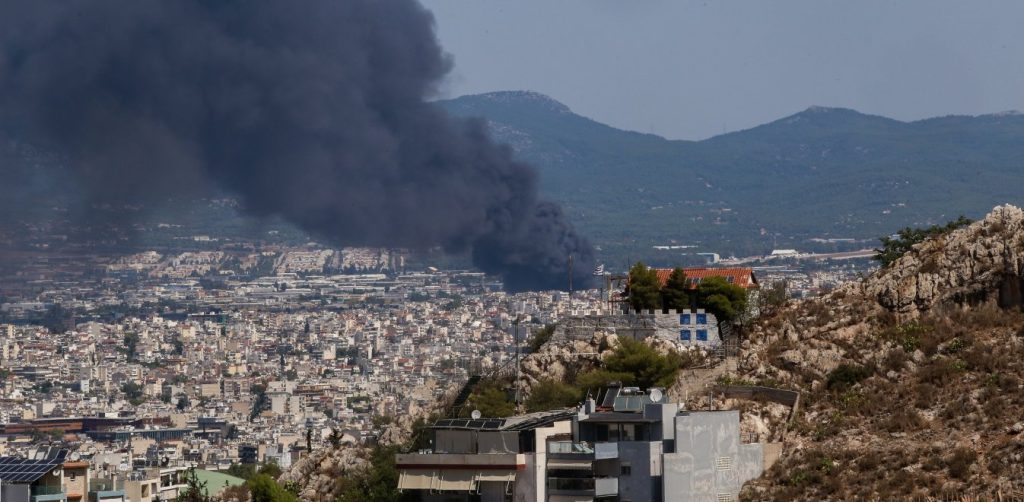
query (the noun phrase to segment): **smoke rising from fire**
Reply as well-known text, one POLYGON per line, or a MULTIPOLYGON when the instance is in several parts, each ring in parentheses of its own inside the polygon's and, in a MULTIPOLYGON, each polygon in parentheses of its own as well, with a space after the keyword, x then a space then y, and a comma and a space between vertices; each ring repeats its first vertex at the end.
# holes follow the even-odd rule
POLYGON ((428 248, 439 246, 450 252, 470 251, 481 270, 502 275, 509 290, 565 288, 568 255, 574 255, 576 284, 585 284, 592 268, 593 248, 570 226, 558 205, 538 199, 535 170, 515 160, 507 147, 494 144, 481 121, 451 118, 429 102, 452 65, 435 38, 432 15, 413 0, 242 1, 238 0, 70 0, 58 2, 4 2, 0 7, 0 127, 12 135, 69 157, 77 186, 94 201, 137 202, 201 194, 212 186, 235 195, 251 215, 283 217, 315 236, 340 245, 428 248))

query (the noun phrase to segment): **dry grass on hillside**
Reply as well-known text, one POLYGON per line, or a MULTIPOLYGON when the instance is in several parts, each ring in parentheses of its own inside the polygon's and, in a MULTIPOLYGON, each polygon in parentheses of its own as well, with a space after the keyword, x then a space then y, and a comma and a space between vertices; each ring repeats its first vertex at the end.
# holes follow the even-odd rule
POLYGON ((761 366, 755 372, 763 378, 769 375, 805 392, 803 409, 790 428, 789 453, 759 481, 748 486, 744 493, 746 498, 781 500, 945 498, 969 495, 1024 497, 1024 314, 984 306, 965 310, 956 308, 903 321, 880 310, 856 308, 855 322, 831 325, 835 311, 820 312, 825 302, 811 302, 783 314, 803 329, 811 329, 800 318, 827 327, 809 343, 776 336, 754 341, 753 351, 760 351, 761 366), (838 356, 834 365, 822 360, 801 364, 798 353, 802 347, 838 356))

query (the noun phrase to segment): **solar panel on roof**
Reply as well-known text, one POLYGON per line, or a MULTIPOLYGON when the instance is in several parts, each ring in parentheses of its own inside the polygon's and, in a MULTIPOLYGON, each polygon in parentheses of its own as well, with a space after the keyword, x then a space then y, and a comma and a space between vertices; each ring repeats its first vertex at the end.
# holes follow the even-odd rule
POLYGON ((0 481, 7 483, 30 483, 42 477, 62 463, 68 454, 67 450, 51 450, 45 458, 39 459, 25 459, 17 457, 0 457, 0 481))

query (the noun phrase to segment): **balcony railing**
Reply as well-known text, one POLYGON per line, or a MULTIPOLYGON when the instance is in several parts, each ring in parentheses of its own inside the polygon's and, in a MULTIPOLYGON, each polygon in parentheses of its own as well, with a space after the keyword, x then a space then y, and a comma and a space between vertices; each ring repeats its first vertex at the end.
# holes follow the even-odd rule
POLYGON ((593 445, 585 442, 561 441, 548 441, 548 453, 565 454, 593 454, 594 450, 593 445))
POLYGON ((549 477, 547 481, 547 489, 553 494, 562 494, 591 495, 595 497, 608 497, 618 495, 618 479, 613 477, 585 478, 575 478, 549 477))
POLYGON ((595 483, 595 497, 599 497, 614 496, 618 495, 618 478, 612 477, 602 477, 600 478, 596 478, 595 483))
POLYGON ((595 478, 567 478, 549 477, 547 485, 548 489, 552 491, 565 492, 585 492, 592 493, 595 489, 595 478))
POLYGON ((62 494, 63 490, 62 486, 58 485, 33 485, 30 489, 30 496, 51 495, 55 495, 62 494))
POLYGON ((577 458, 597 460, 612 459, 618 458, 618 444, 614 442, 598 442, 594 443, 584 442, 562 441, 548 441, 547 446, 547 454, 560 458, 577 458))
POLYGON ((95 492, 102 491, 113 491, 117 490, 115 481, 110 479, 91 479, 89 486, 90 490, 95 492))

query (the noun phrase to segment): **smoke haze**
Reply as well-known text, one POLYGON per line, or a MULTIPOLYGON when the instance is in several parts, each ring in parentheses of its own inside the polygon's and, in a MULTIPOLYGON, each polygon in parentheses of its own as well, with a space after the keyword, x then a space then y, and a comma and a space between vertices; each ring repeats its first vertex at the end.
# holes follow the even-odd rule
POLYGON ((279 215, 316 236, 339 245, 426 248, 440 246, 450 252, 470 251, 480 269, 503 276, 508 290, 561 289, 567 285, 567 256, 574 254, 576 284, 584 285, 594 264, 591 245, 574 231, 557 205, 538 199, 535 170, 514 160, 509 148, 492 143, 482 122, 453 119, 428 102, 452 65, 435 39, 432 15, 413 0, 221 1, 180 0, 73 0, 58 2, 5 2, 0 5, 0 125, 8 134, 69 157, 75 184, 89 199, 105 202, 145 202, 163 198, 206 194, 216 188, 236 195, 248 213, 260 216, 279 215))

